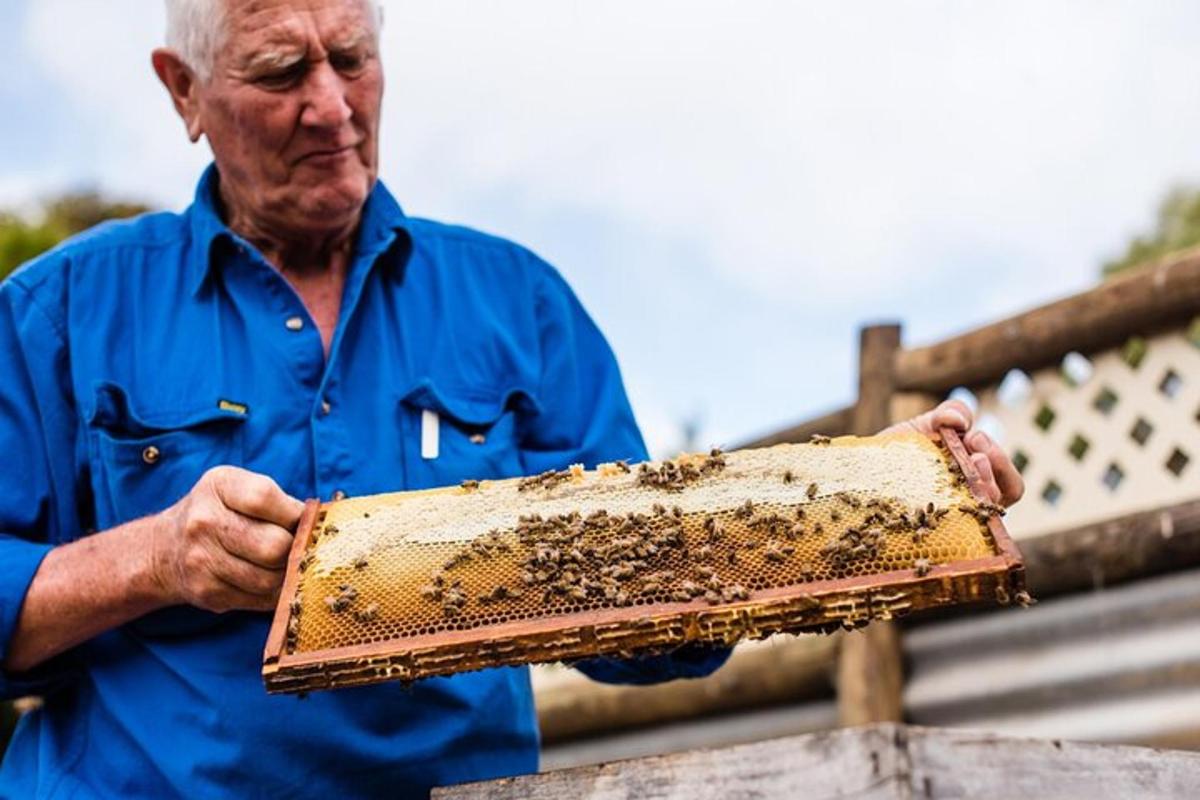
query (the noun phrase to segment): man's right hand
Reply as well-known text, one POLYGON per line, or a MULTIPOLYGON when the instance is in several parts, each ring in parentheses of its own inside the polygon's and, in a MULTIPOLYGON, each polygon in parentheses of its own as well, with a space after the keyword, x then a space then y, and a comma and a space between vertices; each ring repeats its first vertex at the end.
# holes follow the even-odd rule
POLYGON ((168 604, 188 604, 219 613, 236 609, 271 611, 276 605, 295 528, 305 504, 285 493, 270 477, 224 465, 207 471, 184 498, 161 514, 158 525, 153 526, 151 546, 151 574, 168 604))

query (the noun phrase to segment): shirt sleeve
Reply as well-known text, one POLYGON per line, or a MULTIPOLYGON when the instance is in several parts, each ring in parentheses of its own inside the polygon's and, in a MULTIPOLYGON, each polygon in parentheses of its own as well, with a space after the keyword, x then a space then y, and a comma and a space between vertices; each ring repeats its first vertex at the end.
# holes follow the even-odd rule
MULTIPOLYGON (((6 658, 28 588, 45 556, 63 536, 66 515, 78 529, 74 490, 75 420, 69 389, 69 361, 62 331, 25 289, 11 279, 0 285, 0 448, 5 464, 0 473, 0 664, 6 658)), ((10 698, 45 692, 72 672, 69 653, 28 672, 16 675, 0 668, 0 698, 10 698)))
MULTIPOLYGON (((628 400, 615 357, 603 335, 564 280, 554 269, 544 264, 537 300, 542 368, 539 389, 540 412, 522 440, 527 475, 578 463, 590 469, 601 463, 624 459, 634 462, 647 460, 647 452, 628 400)), ((729 648, 692 644, 663 655, 623 659, 605 657, 576 662, 575 667, 595 680, 612 683, 647 684, 685 677, 704 677, 719 668, 729 656, 729 648)))

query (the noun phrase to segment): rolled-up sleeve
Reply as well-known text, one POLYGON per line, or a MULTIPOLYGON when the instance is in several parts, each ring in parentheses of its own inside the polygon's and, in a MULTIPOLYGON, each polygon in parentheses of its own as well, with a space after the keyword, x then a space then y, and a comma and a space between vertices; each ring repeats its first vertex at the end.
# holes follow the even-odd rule
MULTIPOLYGON (((616 359, 603 335, 561 276, 550 266, 539 262, 542 272, 537 295, 538 320, 542 365, 539 393, 542 408, 522 441, 527 475, 578 463, 593 469, 597 464, 622 459, 634 462, 646 460, 647 452, 624 388, 616 359)), ((599 658, 575 663, 576 667, 593 679, 611 683, 647 684, 685 677, 704 677, 719 668, 729 656, 728 648, 690 644, 665 655, 629 659, 599 658)))
MULTIPOLYGON (((0 285, 0 456, 5 464, 0 472, 0 663, 6 659, 27 591, 44 557, 61 538, 65 529, 79 528, 74 492, 76 417, 69 387, 69 360, 62 326, 13 278, 0 285)), ((33 671, 18 675, 0 669, 0 697, 10 698, 43 691, 66 673, 69 658, 58 658, 33 671)))

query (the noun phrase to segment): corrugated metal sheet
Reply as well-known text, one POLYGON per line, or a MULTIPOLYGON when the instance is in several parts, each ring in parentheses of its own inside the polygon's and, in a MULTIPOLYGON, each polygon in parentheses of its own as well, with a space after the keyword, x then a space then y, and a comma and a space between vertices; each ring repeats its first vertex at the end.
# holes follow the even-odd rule
POLYGON ((903 639, 911 670, 904 694, 909 720, 921 725, 960 726, 1026 735, 1109 742, 1200 744, 1200 571, 1188 571, 1090 594, 1057 599, 1021 612, 1006 612, 916 628, 903 639))

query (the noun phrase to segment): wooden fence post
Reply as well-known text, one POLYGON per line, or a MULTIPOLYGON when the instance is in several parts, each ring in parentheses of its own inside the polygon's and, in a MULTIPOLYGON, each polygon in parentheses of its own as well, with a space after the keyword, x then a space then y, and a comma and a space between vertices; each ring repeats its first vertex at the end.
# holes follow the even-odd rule
MULTIPOLYGON (((901 720, 903 679, 901 643, 899 633, 893 622, 875 622, 865 628, 842 636, 837 669, 837 686, 839 722, 844 726, 901 720)), ((860 333, 859 388, 853 415, 853 434, 870 435, 892 423, 891 405, 894 388, 894 360, 900 348, 901 329, 898 323, 865 327, 860 333)))

